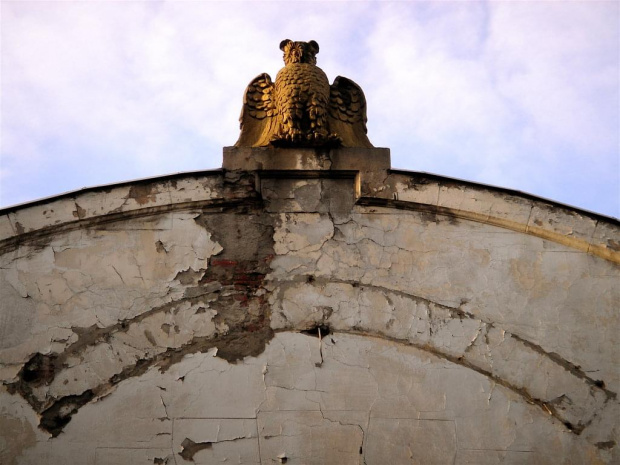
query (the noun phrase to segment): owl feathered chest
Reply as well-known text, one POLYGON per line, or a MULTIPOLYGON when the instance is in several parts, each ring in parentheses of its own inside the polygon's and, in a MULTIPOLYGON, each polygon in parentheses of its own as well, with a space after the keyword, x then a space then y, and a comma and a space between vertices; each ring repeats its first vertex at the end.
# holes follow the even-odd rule
POLYGON ((292 105, 304 105, 308 103, 324 106, 328 104, 330 96, 330 87, 328 79, 325 73, 318 67, 314 65, 305 63, 294 63, 286 66, 279 71, 276 78, 275 85, 276 108, 282 108, 292 105))

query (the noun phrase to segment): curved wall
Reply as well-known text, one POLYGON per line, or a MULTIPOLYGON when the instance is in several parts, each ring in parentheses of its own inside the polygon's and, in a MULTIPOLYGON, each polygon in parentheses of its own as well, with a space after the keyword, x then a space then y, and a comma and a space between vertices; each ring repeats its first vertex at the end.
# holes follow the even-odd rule
POLYGON ((346 149, 324 153, 309 150, 225 149, 224 170, 171 176, 81 191, 0 212, 0 260, 2 304, 0 315, 0 439, 2 463, 220 463, 425 463, 611 463, 618 461, 619 299, 620 230, 618 221, 514 192, 430 175, 389 170, 389 152, 384 149, 346 149))

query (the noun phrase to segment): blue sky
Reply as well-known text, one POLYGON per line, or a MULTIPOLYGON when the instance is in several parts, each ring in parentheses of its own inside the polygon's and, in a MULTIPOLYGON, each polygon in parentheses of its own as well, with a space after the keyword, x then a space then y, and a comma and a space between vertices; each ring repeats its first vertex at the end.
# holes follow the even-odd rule
POLYGON ((233 145, 238 136, 238 118, 245 86, 259 73, 268 72, 273 78, 282 65, 280 40, 316 40, 320 46, 318 64, 332 81, 338 74, 352 79, 364 89, 368 101, 369 137, 375 146, 391 148, 393 168, 435 173, 519 190, 611 216, 620 217, 620 3, 613 1, 377 2, 41 1, 1 2, 1 112, 0 206, 6 206, 85 187, 177 172, 219 168, 223 146, 233 145))

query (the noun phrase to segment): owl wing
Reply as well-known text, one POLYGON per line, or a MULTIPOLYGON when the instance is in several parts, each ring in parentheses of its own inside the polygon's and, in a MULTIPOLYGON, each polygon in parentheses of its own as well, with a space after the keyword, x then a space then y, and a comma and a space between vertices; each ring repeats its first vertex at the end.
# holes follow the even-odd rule
POLYGON ((338 76, 334 81, 330 88, 330 102, 328 114, 330 131, 340 137, 343 147, 373 147, 368 138, 366 124, 367 120, 366 111, 366 100, 362 89, 354 82, 342 76, 338 76))
POLYGON ((274 96, 274 86, 269 75, 264 73, 255 78, 247 87, 244 95, 243 106, 240 117, 240 126, 241 132, 238 140, 234 146, 256 147, 265 146, 269 144, 272 135, 275 130, 275 122, 277 113, 274 96))

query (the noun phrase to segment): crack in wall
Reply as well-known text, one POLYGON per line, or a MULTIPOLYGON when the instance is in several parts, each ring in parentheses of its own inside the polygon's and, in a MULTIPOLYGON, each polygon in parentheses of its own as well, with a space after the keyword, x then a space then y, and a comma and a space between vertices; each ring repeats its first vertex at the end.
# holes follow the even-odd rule
POLYGON ((511 337, 519 341, 532 350, 543 355, 562 367, 576 377, 583 379, 586 383, 603 391, 609 400, 616 399, 618 394, 608 389, 607 389, 604 381, 591 378, 582 370, 580 366, 576 365, 565 359, 555 352, 550 352, 546 351, 539 345, 525 339, 513 333, 510 333, 511 337))
MULTIPOLYGON (((224 216, 233 221, 227 226, 237 232, 233 235, 221 230, 220 240, 227 246, 220 255, 210 257, 207 268, 190 273, 188 269, 177 274, 178 281, 186 283, 185 297, 165 304, 106 327, 73 328, 79 338, 62 352, 45 355, 37 353, 20 369, 17 381, 7 384, 8 392, 20 394, 41 417, 40 427, 56 437, 81 406, 100 398, 125 379, 143 374, 151 367, 157 365, 163 371, 188 354, 207 351, 214 347, 218 347, 217 356, 233 363, 247 356, 256 356, 262 352, 273 334, 269 326, 270 311, 263 282, 273 255, 273 229, 269 217, 255 216, 255 222, 247 222, 247 215, 224 216), (56 379, 79 359, 84 366, 86 349, 108 346, 113 351, 113 344, 129 345, 137 356, 137 361, 128 364, 120 359, 122 368, 103 382, 92 384, 81 393, 58 396, 49 393, 56 379), (191 311, 193 306, 198 307, 193 313, 215 325, 212 332, 200 337, 194 337, 177 347, 159 344, 150 327, 141 328, 141 323, 147 323, 163 313, 169 313, 172 319, 170 323, 157 324, 158 330, 170 337, 173 328, 178 333, 178 327, 173 323, 183 305, 191 311), (128 344, 134 339, 119 338, 123 334, 135 339, 138 334, 147 341, 151 349, 141 347, 138 339, 135 344, 128 344), (245 247, 234 247, 231 241, 241 240, 245 247)), ((204 215, 196 217, 196 222, 203 226, 211 222, 222 222, 219 216, 204 215)))
MULTIPOLYGON (((490 404, 495 384, 503 386, 561 422, 576 435, 580 435, 603 409, 617 397, 602 381, 591 377, 577 365, 517 335, 504 331, 493 323, 464 310, 465 302, 458 306, 445 305, 406 292, 363 283, 359 280, 342 280, 303 275, 295 276, 284 282, 269 279, 273 256, 274 228, 279 216, 262 214, 246 206, 219 216, 215 210, 205 211, 194 220, 209 232, 224 246, 223 254, 209 258, 208 267, 195 270, 188 268, 178 273, 174 280, 184 289, 182 298, 105 327, 73 328, 78 338, 61 353, 35 354, 21 369, 18 381, 8 385, 10 392, 22 395, 41 416, 41 428, 57 436, 82 406, 106 396, 121 382, 142 375, 153 366, 165 371, 188 354, 205 352, 217 347, 217 356, 231 363, 260 354, 277 332, 295 331, 318 336, 320 361, 315 367, 315 377, 323 362, 323 339, 330 331, 379 338, 418 348, 457 365, 484 375, 493 383, 486 402, 490 404), (602 403, 595 399, 593 415, 573 423, 571 410, 580 407, 579 401, 571 399, 572 393, 543 397, 531 391, 525 379, 522 385, 496 371, 492 357, 493 331, 502 332, 502 343, 517 342, 528 352, 538 354, 544 362, 560 368, 587 385, 593 397, 603 394, 605 398, 602 403), (324 288, 334 284, 346 285, 361 291, 376 291, 386 298, 389 310, 376 311, 377 316, 391 317, 385 327, 368 325, 359 309, 348 329, 333 320, 344 314, 349 301, 346 295, 339 296, 335 305, 297 305, 301 312, 317 313, 319 319, 299 321, 283 312, 284 326, 273 328, 272 308, 286 300, 285 291, 301 283, 324 288), (118 342, 133 347, 140 357, 111 377, 80 392, 62 396, 44 396, 46 388, 74 363, 82 363, 87 350, 105 345, 115 347, 114 335, 130 334, 133 329, 140 329, 142 335, 157 352, 142 348, 140 340, 118 342), (162 345, 153 330, 140 328, 140 324, 161 313, 177 314, 183 303, 195 307, 195 315, 204 314, 203 320, 212 321, 216 329, 211 335, 193 337, 179 346, 162 345), (414 337, 420 325, 413 318, 406 333, 410 338, 394 337, 394 331, 406 321, 392 313, 400 297, 425 310, 428 343, 414 337), (451 321, 471 323, 475 332, 452 332, 445 348, 438 344, 451 321), (461 354, 457 352, 461 338, 467 342, 461 354)), ((335 219, 331 212, 326 212, 333 230, 320 241, 298 249, 290 246, 285 254, 321 252, 327 242, 347 242, 339 226, 356 221, 335 219)), ((177 319, 159 325, 162 332, 171 337, 180 332, 177 319)), ((365 241, 389 250, 364 231, 364 237, 353 243, 365 241)), ((615 441, 596 441, 599 450, 613 449, 615 441)), ((158 253, 168 254, 167 245, 160 240, 154 244, 158 253)), ((432 222, 437 220, 437 213, 429 212, 421 220, 432 222)), ((316 377, 315 390, 308 390, 274 386, 279 389, 324 392, 316 389, 316 377)), ((212 442, 195 443, 186 448, 197 446, 207 448, 212 442)), ((324 184, 321 180, 320 200, 324 203, 324 184)), ((112 267, 124 285, 123 275, 112 267)), ((162 399, 166 417, 168 408, 162 399)), ((319 402, 319 411, 325 420, 323 411, 319 402)), ((582 404, 586 411, 591 404, 582 404)))
MULTIPOLYGON (((280 310, 275 310, 276 314, 284 313, 275 327, 275 331, 298 330, 305 331, 320 327, 326 327, 332 331, 379 337, 413 346, 480 373, 497 383, 520 395, 527 402, 537 405, 545 412, 564 424, 566 428, 578 435, 582 433, 617 394, 605 388, 605 382, 590 378, 583 370, 554 353, 549 353, 540 347, 508 332, 461 309, 438 304, 429 300, 380 287, 361 284, 354 286, 350 281, 315 278, 308 280, 297 277, 291 281, 271 284, 278 296, 280 310), (361 297, 369 292, 375 292, 379 295, 397 295, 402 299, 423 304, 434 312, 421 312, 418 308, 411 318, 417 322, 416 326, 441 328, 441 332, 423 333, 412 331, 400 335, 387 325, 372 323, 371 313, 377 314, 380 310, 376 305, 363 311, 365 307, 359 303, 372 297, 361 297), (522 357, 529 359, 533 355, 540 357, 543 362, 536 362, 536 366, 543 366, 547 377, 554 376, 556 388, 564 386, 566 393, 555 396, 547 389, 535 388, 535 378, 522 377, 508 369, 512 360, 522 357), (337 308, 340 304, 339 294, 346 295, 354 312, 337 308), (335 310, 327 319, 319 309, 324 307, 334 300, 335 310), (302 300, 311 312, 304 313, 299 305, 294 303, 297 298, 302 300), (471 338, 458 343, 468 331, 471 338), (356 323, 351 325, 351 317, 357 313, 356 323), (315 295, 316 307, 309 303, 315 295), (294 304, 287 311, 286 306, 289 301, 294 304), (449 345, 451 340, 457 344, 453 347, 449 345), (511 347, 507 353, 502 346, 511 347), (494 361, 494 353, 501 356, 494 361), (567 373, 576 380, 566 378, 567 373), (343 289, 342 285, 348 286, 349 290, 343 289), (458 326, 449 326, 455 321, 458 326)), ((391 312, 397 313, 392 303, 391 312)))
MULTIPOLYGON (((415 211, 421 214, 438 215, 457 221, 461 219, 486 224, 537 237, 570 247, 616 264, 620 263, 620 255, 612 248, 603 247, 598 244, 592 244, 586 240, 578 238, 549 229, 532 227, 527 223, 519 223, 474 212, 436 205, 391 199, 386 199, 371 197, 362 197, 357 200, 357 204, 361 206, 391 208, 411 211, 415 211)), ((434 221, 431 216, 428 221, 434 221)))
POLYGON ((73 231, 83 229, 87 230, 99 228, 112 224, 130 220, 146 218, 172 212, 195 211, 206 211, 210 210, 214 213, 233 212, 242 212, 262 205, 262 201, 254 194, 250 193, 248 198, 239 198, 225 199, 221 198, 198 201, 185 202, 142 208, 133 210, 113 212, 103 215, 86 218, 29 231, 22 230, 15 236, 0 241, 0 255, 11 252, 22 246, 31 246, 41 249, 47 247, 56 236, 73 231))
MULTIPOLYGON (((234 330, 225 335, 217 337, 194 338, 190 343, 178 348, 169 348, 164 352, 151 357, 139 359, 135 364, 125 367, 106 382, 90 388, 79 395, 69 395, 58 398, 48 397, 41 401, 33 392, 33 387, 27 377, 24 380, 24 373, 28 372, 22 369, 19 380, 6 386, 11 394, 19 393, 40 415, 40 428, 50 433, 54 437, 61 433, 64 427, 81 407, 106 395, 114 387, 124 380, 142 375, 152 367, 158 367, 163 373, 172 365, 181 361, 184 356, 195 353, 205 353, 214 348, 218 348, 217 356, 233 363, 247 356, 256 356, 264 351, 265 345, 273 337, 273 333, 267 326, 258 330, 254 327, 250 330, 234 330)), ((35 382, 49 384, 54 377, 48 378, 44 382, 42 377, 35 382)), ((40 360, 42 355, 37 354, 33 359, 40 360)))
POLYGON ((182 451, 177 454, 187 461, 193 461, 194 455, 202 450, 211 449, 213 444, 212 442, 199 442, 197 443, 192 440, 186 437, 181 443, 182 451))
MULTIPOLYGON (((80 394, 48 399, 44 402, 32 395, 33 387, 49 384, 63 367, 68 356, 78 354, 84 348, 101 343, 109 343, 109 338, 114 332, 125 331, 134 323, 144 320, 148 314, 143 314, 129 321, 124 321, 107 328, 94 328, 80 333, 78 341, 72 344, 64 353, 47 355, 37 354, 22 368, 19 381, 8 386, 11 392, 19 392, 41 415, 41 427, 56 437, 79 408, 105 394, 114 386, 126 379, 144 374, 151 366, 159 366, 162 371, 181 360, 185 355, 198 352, 204 353, 214 347, 218 347, 218 355, 232 363, 246 356, 256 356, 264 350, 265 344, 274 336, 263 313, 258 319, 236 320, 230 325, 228 334, 192 339, 189 343, 178 348, 169 348, 164 352, 149 358, 145 358, 126 368, 103 384, 87 390, 80 394), (253 346, 249 341, 257 341, 253 346)), ((580 434, 590 422, 573 424, 567 421, 559 407, 566 396, 551 401, 538 398, 522 387, 517 386, 478 365, 459 356, 442 351, 429 344, 421 344, 393 337, 388 333, 359 327, 345 331, 340 328, 336 332, 378 337, 421 349, 454 363, 473 370, 518 394, 528 402, 536 405, 563 423, 575 434, 580 434)), ((236 301, 241 303, 240 308, 247 308, 250 301, 246 285, 257 286, 256 278, 247 279, 247 264, 242 264, 240 270, 234 264, 218 259, 229 271, 230 280, 226 285, 241 287, 243 291, 230 293, 223 301, 218 302, 221 311, 236 301), (234 276, 241 277, 242 287, 235 283, 234 276)), ((605 392, 608 400, 615 399, 616 394, 604 388, 604 383, 591 379, 576 366, 554 354, 548 354, 538 346, 516 336, 514 338, 530 349, 545 356, 575 376, 586 381, 592 388, 605 392)), ((448 311, 451 318, 472 320, 474 316, 457 308, 444 306, 422 298, 401 293, 400 296, 423 302, 448 311)), ((307 330, 297 327, 288 329, 319 335, 319 330, 328 335, 330 330, 329 319, 334 313, 323 308, 321 315, 323 323, 307 330)), ((207 286, 216 274, 218 280, 226 282, 220 273, 210 274, 201 270, 202 281, 207 286)), ((154 314, 173 307, 180 302, 174 302, 152 310, 149 314, 154 314)), ((321 279, 304 280, 319 287, 328 284, 321 279)), ((474 339, 467 347, 466 353, 479 338, 480 326, 474 339)), ((376 288, 372 286, 357 284, 360 290, 376 288)), ((266 306, 265 296, 260 296, 260 306, 266 306)), ((339 284, 354 285, 350 282, 333 281, 339 284)), ((602 447, 606 447, 609 442, 601 441, 602 447)), ((380 288, 381 292, 389 292, 388 288, 380 288)), ((509 332, 506 337, 514 337, 509 332)), ((279 328, 276 332, 286 331, 279 328)))
MULTIPOLYGON (((294 279, 288 282, 304 282, 315 283, 320 286, 328 283, 347 284, 357 288, 364 288, 382 291, 388 299, 389 294, 395 295, 428 305, 429 315, 429 320, 433 320, 431 312, 433 308, 446 310, 450 313, 450 317, 456 319, 467 319, 479 321, 480 325, 473 340, 469 343, 467 350, 474 345, 481 334, 485 339, 485 344, 489 344, 488 330, 492 328, 499 330, 522 343, 530 349, 542 355, 562 367, 576 377, 583 379, 586 383, 604 391, 609 400, 618 398, 616 393, 606 388, 604 381, 591 378, 581 367, 565 359, 555 352, 549 352, 540 346, 511 332, 505 331, 498 327, 492 322, 481 318, 460 308, 467 302, 463 301, 459 307, 448 306, 423 297, 392 289, 382 286, 371 285, 349 280, 316 278, 315 276, 311 281, 302 279, 294 279)), ((331 315, 331 312, 323 320, 327 321, 331 315)))

